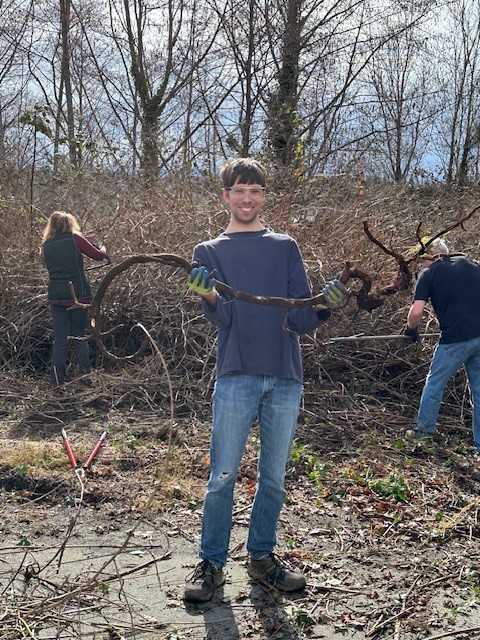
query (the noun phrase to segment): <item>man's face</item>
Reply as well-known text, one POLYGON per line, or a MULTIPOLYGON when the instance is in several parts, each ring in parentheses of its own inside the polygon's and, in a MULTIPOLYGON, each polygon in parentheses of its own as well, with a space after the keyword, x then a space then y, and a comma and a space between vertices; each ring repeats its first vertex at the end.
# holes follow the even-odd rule
POLYGON ((258 184, 245 184, 241 183, 237 180, 233 186, 229 188, 222 188, 223 200, 227 203, 231 215, 234 220, 240 224, 248 225, 257 220, 265 199, 265 188, 258 184))

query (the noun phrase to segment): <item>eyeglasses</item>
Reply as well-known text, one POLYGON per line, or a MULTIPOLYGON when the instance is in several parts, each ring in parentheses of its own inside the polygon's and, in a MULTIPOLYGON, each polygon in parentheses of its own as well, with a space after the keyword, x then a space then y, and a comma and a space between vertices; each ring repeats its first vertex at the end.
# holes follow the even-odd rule
POLYGON ((258 198, 258 199, 263 197, 265 193, 265 187, 257 187, 247 188, 236 186, 231 187, 227 187, 227 190, 233 195, 237 197, 242 197, 248 194, 253 198, 258 198))

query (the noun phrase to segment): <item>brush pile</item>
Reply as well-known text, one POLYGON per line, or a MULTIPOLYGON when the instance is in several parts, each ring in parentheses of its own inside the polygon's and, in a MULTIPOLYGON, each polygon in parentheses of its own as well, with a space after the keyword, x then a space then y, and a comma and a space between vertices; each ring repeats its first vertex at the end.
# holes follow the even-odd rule
MULTIPOLYGON (((218 186, 211 182, 164 180, 150 193, 119 179, 109 180, 76 175, 57 183, 37 184, 38 204, 29 207, 22 201, 21 181, 6 186, 0 206, 3 222, 0 240, 0 371, 9 382, 1 394, 14 394, 17 382, 46 385, 52 337, 46 293, 46 273, 39 256, 40 241, 46 218, 54 208, 69 210, 79 218, 86 237, 105 242, 114 265, 130 255, 169 252, 190 260, 195 243, 222 232, 228 217, 218 197, 218 186)), ((101 316, 106 348, 122 359, 134 353, 147 335, 150 345, 141 358, 114 363, 100 354, 92 342, 93 381, 99 400, 108 402, 149 408, 170 399, 179 415, 196 411, 211 390, 215 363, 215 331, 202 316, 197 300, 186 288, 184 270, 151 263, 135 265, 113 281, 103 302, 101 316)), ((353 180, 311 182, 287 194, 269 193, 264 219, 273 229, 287 232, 297 239, 308 267, 314 294, 348 262, 372 276, 374 290, 386 287, 397 278, 397 264, 369 240, 363 231, 364 220, 383 245, 405 256, 416 241, 417 224, 422 221, 422 233, 436 233, 476 206, 476 191, 460 193, 429 187, 390 187, 372 184, 365 197, 358 197, 353 180)), ((379 412, 381 422, 389 405, 411 420, 435 340, 426 340, 419 346, 410 346, 401 340, 330 343, 330 338, 364 333, 370 335, 401 334, 412 291, 399 291, 370 313, 357 309, 354 297, 346 308, 335 312, 332 320, 318 329, 315 335, 302 337, 306 378, 305 410, 318 417, 325 411, 368 406, 369 421, 379 412)), ((449 240, 456 251, 463 251, 476 258, 480 217, 469 219, 467 228, 458 228, 449 240)), ((460 374, 445 404, 464 402, 464 380, 460 374)), ((88 273, 94 291, 109 267, 91 269, 88 273)), ((433 314, 425 330, 438 331, 433 314)), ((74 365, 69 378, 77 378, 74 365)))

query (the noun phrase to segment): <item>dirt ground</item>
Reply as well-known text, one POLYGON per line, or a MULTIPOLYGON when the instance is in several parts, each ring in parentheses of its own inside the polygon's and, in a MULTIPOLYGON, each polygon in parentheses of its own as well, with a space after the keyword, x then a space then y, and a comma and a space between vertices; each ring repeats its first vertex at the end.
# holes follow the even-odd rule
POLYGON ((401 422, 380 431, 352 424, 336 439, 303 420, 294 446, 287 481, 288 499, 281 517, 277 553, 307 574, 306 591, 288 595, 267 591, 247 581, 245 541, 254 486, 257 443, 254 431, 239 476, 226 585, 206 605, 187 605, 181 600, 185 578, 196 566, 203 491, 208 474, 208 416, 178 417, 172 425, 159 411, 105 410, 74 412, 69 397, 48 399, 15 414, 3 412, 0 464, 0 484, 2 488, 0 578, 1 605, 0 636, 3 640, 22 638, 120 640, 191 639, 230 640, 241 638, 299 640, 304 638, 417 640, 427 638, 480 639, 479 461, 474 460, 468 428, 445 433, 430 443, 406 443, 401 422), (104 429, 109 433, 91 469, 83 475, 72 471, 60 435, 64 428, 79 459, 84 460, 104 429))

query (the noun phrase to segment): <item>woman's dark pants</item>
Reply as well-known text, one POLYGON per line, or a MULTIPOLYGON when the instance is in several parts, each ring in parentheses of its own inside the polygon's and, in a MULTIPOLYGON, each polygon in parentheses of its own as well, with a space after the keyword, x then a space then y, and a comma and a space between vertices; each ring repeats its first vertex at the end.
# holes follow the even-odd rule
MULTIPOLYGON (((88 318, 88 313, 87 309, 76 309, 68 310, 68 308, 56 305, 50 305, 52 318, 54 339, 53 344, 51 368, 51 383, 55 386, 62 384, 65 380, 68 346, 68 336, 84 337, 88 318)), ((77 357, 82 375, 91 372, 88 342, 84 340, 73 340, 74 351, 77 357)))

